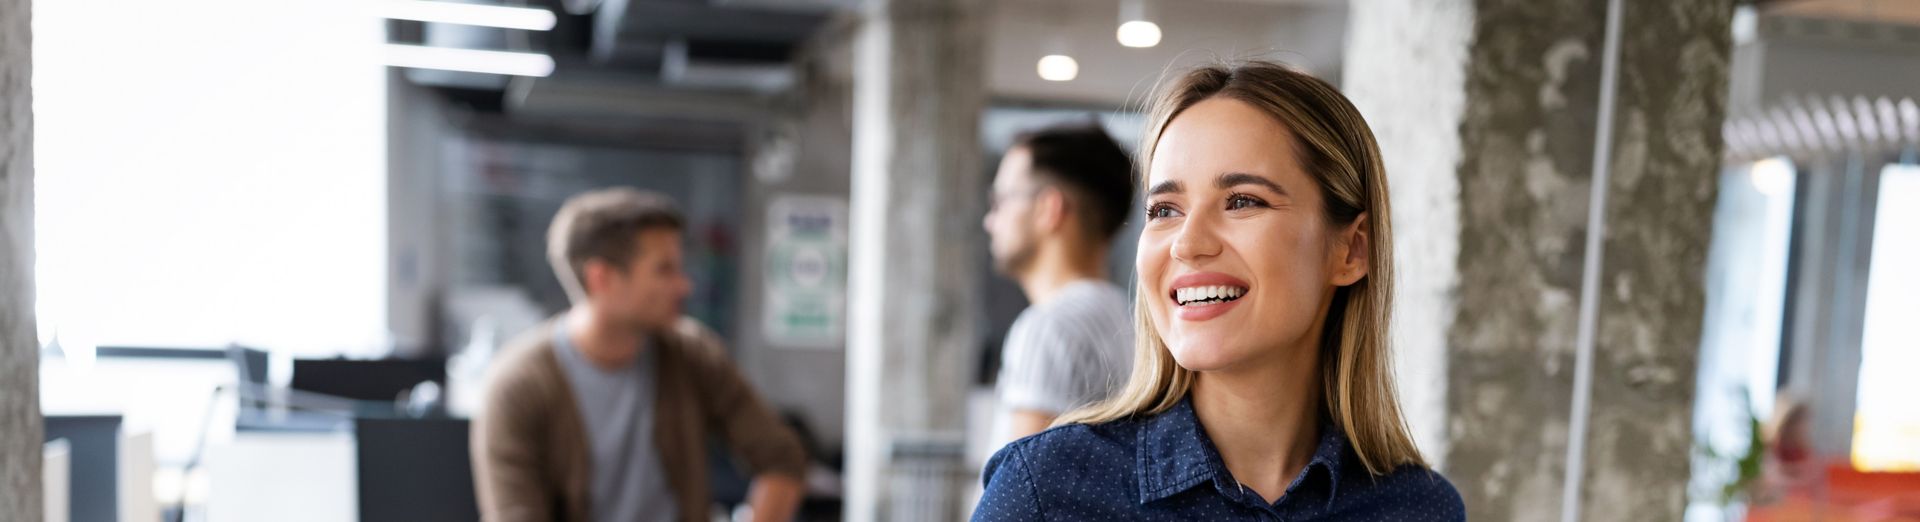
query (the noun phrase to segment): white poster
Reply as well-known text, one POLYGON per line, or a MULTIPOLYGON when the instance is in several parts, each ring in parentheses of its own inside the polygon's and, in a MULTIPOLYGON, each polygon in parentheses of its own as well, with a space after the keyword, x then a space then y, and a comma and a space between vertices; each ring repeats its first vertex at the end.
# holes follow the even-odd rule
POLYGON ((766 340, 773 346, 800 348, 837 348, 843 343, 846 285, 847 239, 847 205, 843 199, 817 196, 779 196, 769 206, 763 321, 766 340))

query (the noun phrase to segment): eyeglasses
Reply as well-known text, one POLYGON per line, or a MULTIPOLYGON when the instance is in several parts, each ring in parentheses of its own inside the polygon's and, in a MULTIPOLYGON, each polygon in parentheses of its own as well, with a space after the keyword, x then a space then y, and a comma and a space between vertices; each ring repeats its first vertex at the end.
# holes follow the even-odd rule
POLYGON ((997 191, 993 191, 989 193, 988 210, 989 214, 997 210, 1007 203, 1018 199, 1022 200, 1031 198, 1036 196, 1048 187, 1042 186, 1037 186, 1029 189, 1018 191, 1012 194, 1004 194, 997 191))

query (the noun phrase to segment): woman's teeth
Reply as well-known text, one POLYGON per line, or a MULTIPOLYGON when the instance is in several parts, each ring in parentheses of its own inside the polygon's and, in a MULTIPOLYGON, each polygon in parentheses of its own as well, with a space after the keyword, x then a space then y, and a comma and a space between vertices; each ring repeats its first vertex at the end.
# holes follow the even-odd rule
POLYGON ((1199 303, 1216 303, 1236 300, 1246 292, 1245 288, 1230 286, 1202 286, 1175 289, 1175 297, 1177 304, 1182 306, 1199 303))

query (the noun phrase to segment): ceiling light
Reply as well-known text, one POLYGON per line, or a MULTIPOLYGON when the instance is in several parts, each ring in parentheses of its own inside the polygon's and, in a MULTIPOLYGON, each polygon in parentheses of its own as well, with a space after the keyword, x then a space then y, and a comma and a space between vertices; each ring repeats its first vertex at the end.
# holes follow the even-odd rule
POLYGON ((1055 54, 1042 57, 1037 64, 1037 72, 1042 79, 1059 82, 1071 81, 1077 77, 1079 68, 1077 62, 1071 56, 1055 54))
POLYGON ((1139 48, 1148 48, 1156 46, 1161 40, 1162 33, 1159 27, 1153 22, 1141 20, 1134 20, 1126 22, 1119 26, 1116 35, 1118 42, 1126 47, 1139 48))
POLYGON ((543 54, 421 46, 400 44, 386 44, 387 66, 521 76, 544 77, 553 73, 554 63, 552 58, 543 54))
POLYGON ((1785 195, 1791 191, 1793 186, 1793 168, 1782 158, 1769 158, 1757 162, 1749 167, 1750 181, 1758 192, 1769 197, 1776 197, 1785 195))

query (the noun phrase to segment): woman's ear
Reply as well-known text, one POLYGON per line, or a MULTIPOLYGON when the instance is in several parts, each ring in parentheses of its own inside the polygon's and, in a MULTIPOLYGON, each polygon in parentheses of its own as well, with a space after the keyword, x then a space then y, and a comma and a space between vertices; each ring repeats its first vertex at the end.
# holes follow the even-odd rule
POLYGON ((1368 233, 1368 214, 1363 212, 1351 223, 1342 229, 1336 243, 1335 256, 1332 283, 1336 286, 1347 286, 1358 282, 1368 274, 1371 263, 1371 239, 1368 233))

